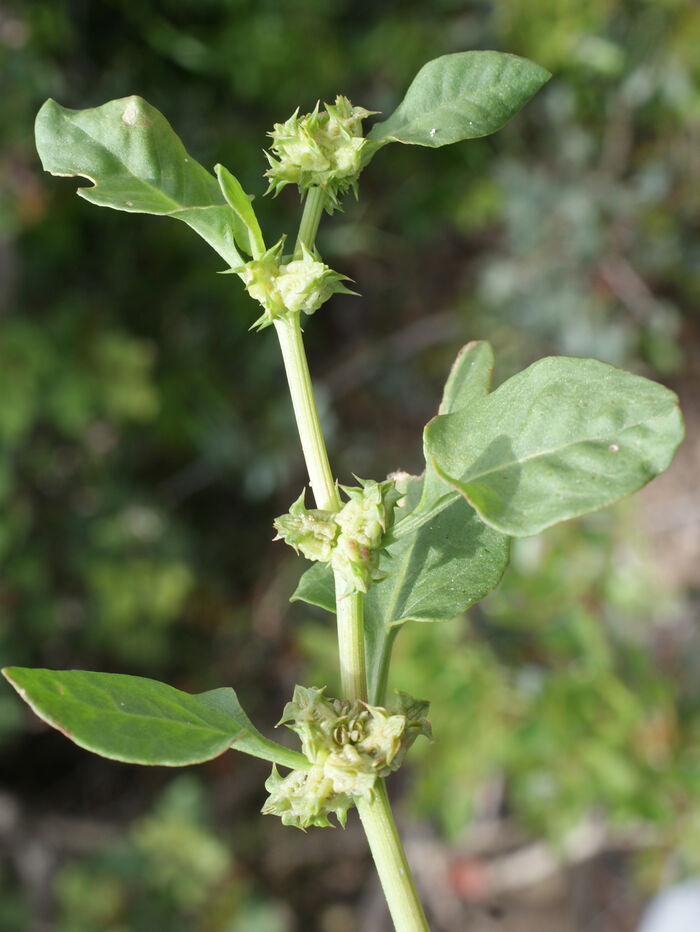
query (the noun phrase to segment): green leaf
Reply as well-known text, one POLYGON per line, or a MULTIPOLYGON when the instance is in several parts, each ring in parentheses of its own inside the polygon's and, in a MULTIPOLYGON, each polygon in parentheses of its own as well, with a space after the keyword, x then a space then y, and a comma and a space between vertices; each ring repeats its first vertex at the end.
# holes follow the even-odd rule
POLYGON ((145 765, 184 766, 215 758, 230 748, 290 767, 309 767, 306 758, 263 737, 254 727, 242 709, 233 689, 224 686, 195 696, 159 682, 136 676, 78 671, 62 671, 9 667, 2 671, 4 676, 39 717, 82 748, 114 760, 145 765))
POLYGON ((462 410, 438 416, 425 429, 426 450, 441 478, 466 497, 483 521, 502 532, 516 536, 529 536, 561 520, 596 510, 643 486, 669 465, 684 432, 676 395, 661 385, 597 361, 562 357, 543 359, 462 410))
POLYGON ((489 343, 482 341, 473 341, 463 346, 451 368, 444 390, 438 414, 447 414, 464 408, 487 395, 490 391, 495 361, 493 350, 489 343))
MULTIPOLYGON (((498 584, 508 564, 510 538, 482 523, 460 494, 447 484, 428 460, 423 478, 404 477, 405 498, 397 515, 391 540, 380 558, 379 570, 387 576, 372 585, 365 599, 365 647, 370 703, 383 703, 391 648, 399 627, 408 620, 427 622, 450 620, 480 600, 498 584)), ((494 362, 493 350, 487 342, 472 342, 463 347, 453 365, 445 387, 439 410, 442 415, 473 406, 489 394, 494 362)), ((303 574, 291 600, 302 600, 331 612, 335 611, 334 575, 326 564, 315 564, 303 574)))
POLYGON ((329 564, 317 562, 304 571, 295 590, 290 599, 291 602, 298 601, 303 601, 332 613, 336 612, 335 588, 333 572, 329 564))
POLYGON ((552 76, 545 69, 524 58, 494 51, 470 51, 442 56, 427 63, 417 74, 400 105, 388 119, 375 125, 367 136, 370 140, 438 147, 466 139, 485 136, 501 128, 540 88, 552 76))
POLYGON ((47 100, 38 113, 35 126, 36 144, 44 169, 57 176, 82 176, 93 182, 93 186, 78 188, 78 195, 95 204, 125 211, 173 217, 186 223, 211 245, 233 268, 244 262, 235 245, 234 237, 238 216, 226 201, 216 179, 188 154, 180 140, 162 114, 137 95, 112 101, 94 109, 70 110, 62 107, 53 100, 47 100))
POLYGON ((234 234, 237 245, 247 254, 257 259, 265 252, 265 245, 260 227, 249 197, 245 192, 240 183, 223 165, 217 164, 214 168, 221 190, 227 202, 234 212, 234 234))
MULTIPOLYGON (((451 504, 412 533, 395 540, 381 556, 379 568, 387 577, 372 585, 365 599, 365 622, 366 654, 370 702, 382 704, 389 654, 396 627, 410 620, 428 622, 450 620, 481 599, 498 584, 508 563, 510 539, 483 524, 461 496, 455 496, 451 504)), ((326 564, 315 564, 303 574, 291 601, 302 600, 333 612, 335 608, 333 574, 326 564)), ((422 495, 422 480, 410 476, 406 481, 406 500, 403 507, 408 511, 415 508, 422 495)))

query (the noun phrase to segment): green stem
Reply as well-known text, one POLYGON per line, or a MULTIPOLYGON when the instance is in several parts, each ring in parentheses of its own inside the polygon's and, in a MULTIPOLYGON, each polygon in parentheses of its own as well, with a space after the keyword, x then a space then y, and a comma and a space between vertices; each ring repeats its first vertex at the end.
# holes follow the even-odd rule
MULTIPOLYGON (((291 770, 308 770, 310 767, 310 761, 302 754, 282 746, 261 736, 258 736, 257 745, 254 756, 288 768, 291 770)), ((231 746, 233 750, 237 749, 235 740, 231 746)), ((239 749, 246 753, 245 749, 239 749)))
MULTIPOLYGON (((303 452, 317 508, 334 512, 340 509, 341 503, 331 470, 318 415, 300 327, 299 315, 292 315, 288 318, 280 318, 275 321, 303 452)), ((366 683, 362 594, 353 594, 337 600, 337 615, 341 680, 344 697, 367 699, 366 683)))
POLYGON ((386 695, 391 657, 394 643, 400 627, 396 625, 391 627, 385 636, 380 651, 375 648, 371 652, 375 661, 372 667, 367 669, 368 692, 369 703, 383 707, 386 703, 386 695))
MULTIPOLYGON (((292 315, 289 320, 279 319, 275 321, 302 447, 316 504, 321 510, 339 511, 341 503, 331 470, 321 429, 302 338, 299 315, 292 315)), ((378 779, 373 801, 358 800, 358 809, 397 932, 429 932, 424 915, 394 821, 383 781, 378 779)), ((363 609, 364 596, 359 593, 336 599, 340 666, 343 695, 350 699, 367 699, 367 684, 365 661, 363 609)), ((323 207, 323 191, 312 189, 308 192, 295 249, 295 258, 301 257, 301 243, 312 250, 323 207)))
POLYGON ((341 685, 343 697, 367 701, 367 680, 365 666, 364 621, 364 595, 359 592, 339 598, 336 602, 341 685))
POLYGON ((340 507, 340 498, 332 475, 319 419, 301 332, 299 313, 276 319, 274 323, 278 336, 303 453, 316 505, 320 510, 338 511, 340 507))
POLYGON ((374 799, 370 802, 361 798, 357 802, 357 807, 370 847, 387 903, 397 932, 430 932, 393 818, 384 781, 376 780, 374 799))
POLYGON ((323 189, 314 186, 307 193, 293 256, 294 260, 302 258, 301 243, 309 250, 313 249, 318 228, 324 208, 325 196, 323 189))

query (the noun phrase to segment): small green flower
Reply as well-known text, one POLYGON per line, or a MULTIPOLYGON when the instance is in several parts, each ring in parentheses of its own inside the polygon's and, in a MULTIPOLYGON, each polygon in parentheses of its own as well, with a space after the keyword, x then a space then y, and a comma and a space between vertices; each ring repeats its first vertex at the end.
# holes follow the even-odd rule
POLYGON ((334 791, 331 778, 326 774, 322 764, 313 765, 308 771, 293 771, 285 777, 280 776, 275 765, 265 784, 269 796, 261 810, 263 814, 279 815, 284 825, 290 825, 304 830, 310 826, 333 827, 328 815, 334 814, 339 824, 345 828, 348 809, 354 804, 351 797, 334 791))
POLYGON ((330 269, 302 244, 302 258, 285 263, 282 254, 285 238, 280 241, 257 259, 252 260, 235 270, 243 282, 250 296, 263 305, 264 313, 252 326, 260 330, 270 325, 275 319, 287 314, 293 314, 303 311, 308 315, 312 314, 335 293, 352 293, 341 283, 348 278, 330 269))
POLYGON ((330 563, 335 575, 337 596, 342 597, 359 592, 366 593, 372 582, 385 578, 379 569, 380 555, 384 538, 393 517, 394 508, 401 495, 393 478, 382 482, 358 479, 360 487, 341 487, 350 498, 337 513, 315 509, 305 509, 304 494, 291 506, 290 512, 275 519, 276 539, 283 539, 298 552, 303 553, 309 560, 330 563))
POLYGON ((380 482, 358 479, 360 487, 343 487, 343 491, 349 496, 349 500, 335 517, 341 531, 331 557, 331 562, 336 575, 336 591, 340 596, 358 592, 366 593, 372 582, 383 578, 379 565, 382 542, 391 522, 395 506, 400 497, 393 479, 380 482))
POLYGON ((262 330, 284 311, 285 307, 277 287, 277 282, 280 272, 279 266, 285 237, 265 252, 260 258, 251 260, 236 271, 243 282, 250 296, 264 307, 266 313, 252 325, 262 330))
POLYGON ((325 209, 332 214, 339 205, 339 199, 351 188, 357 195, 357 180, 361 171, 368 142, 363 136, 362 120, 374 113, 361 107, 353 107, 348 98, 338 95, 334 105, 324 104, 325 111, 320 111, 318 103, 313 112, 300 116, 298 110, 284 123, 276 123, 270 135, 272 139, 271 152, 266 153, 270 166, 266 174, 269 180, 269 190, 278 193, 286 184, 296 184, 302 196, 310 187, 321 187, 325 193, 325 209))
POLYGON ((275 519, 273 523, 277 533, 275 540, 282 539, 310 561, 330 562, 332 550, 339 532, 333 512, 316 509, 307 510, 304 503, 306 493, 302 491, 301 496, 291 505, 290 512, 275 519))
POLYGON ((330 826, 329 815, 334 813, 340 825, 344 826, 348 809, 359 798, 372 799, 377 778, 383 778, 400 766, 408 749, 421 733, 431 738, 429 726, 424 716, 429 704, 400 693, 389 708, 373 706, 361 701, 333 700, 325 697, 323 690, 296 686, 292 702, 286 704, 280 724, 284 723, 299 736, 304 754, 312 764, 309 770, 291 772, 283 779, 274 767, 266 785, 270 795, 263 808, 263 813, 279 815, 284 823, 304 829, 311 825, 330 826))

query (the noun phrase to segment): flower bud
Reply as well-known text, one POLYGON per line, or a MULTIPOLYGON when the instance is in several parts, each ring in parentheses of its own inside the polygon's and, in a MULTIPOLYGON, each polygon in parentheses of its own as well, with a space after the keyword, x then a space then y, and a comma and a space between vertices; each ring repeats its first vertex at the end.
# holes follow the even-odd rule
POLYGON ((330 563, 335 574, 336 594, 339 598, 358 592, 366 593, 372 582, 384 578, 379 568, 382 542, 392 520, 394 508, 401 495, 392 479, 381 482, 359 479, 360 487, 342 487, 349 499, 337 513, 304 508, 304 494, 290 507, 290 512, 275 519, 276 539, 283 539, 298 552, 300 551, 310 560, 330 563))
POLYGON ((352 293, 341 283, 348 278, 332 270, 302 245, 302 258, 285 263, 281 262, 284 238, 264 253, 260 258, 251 260, 236 271, 251 296, 263 306, 265 312, 252 326, 260 330, 268 326, 277 318, 285 314, 304 312, 310 316, 335 293, 352 293))
POLYGON ((368 141, 362 136, 362 120, 373 113, 361 107, 353 107, 348 99, 338 95, 334 105, 325 104, 325 112, 320 111, 318 103, 312 113, 299 116, 298 110, 284 123, 275 124, 270 135, 272 139, 271 153, 266 153, 270 166, 266 174, 269 180, 269 190, 274 190, 276 195, 286 184, 295 183, 302 195, 311 187, 320 187, 325 191, 325 209, 330 213, 339 206, 339 199, 351 187, 357 194, 357 180, 363 165, 363 155, 368 141))
POLYGON ((378 569, 382 541, 393 515, 394 506, 400 497, 393 479, 378 483, 373 480, 359 480, 360 487, 342 487, 350 499, 335 517, 341 531, 330 561, 336 574, 337 593, 342 596, 356 592, 367 592, 371 582, 384 578, 378 569))
POLYGON ((304 830, 310 826, 333 827, 328 815, 334 814, 339 824, 345 828, 348 810, 353 804, 352 797, 333 791, 331 778, 326 774, 322 765, 316 764, 307 771, 293 771, 284 778, 280 775, 274 765, 272 772, 264 784, 269 796, 261 810, 263 814, 279 815, 284 825, 290 825, 304 830))
POLYGON ((334 518, 334 513, 317 509, 306 510, 304 502, 306 492, 302 491, 301 496, 291 505, 289 513, 276 518, 273 523, 277 533, 275 540, 281 539, 294 548, 296 552, 300 552, 308 559, 313 561, 328 562, 339 530, 334 518))
POLYGON ((277 283, 277 288, 283 304, 288 311, 293 312, 304 311, 308 316, 317 310, 335 293, 344 293, 353 294, 341 283, 348 278, 332 270, 322 262, 316 259, 302 243, 302 258, 280 266, 280 273, 277 283))

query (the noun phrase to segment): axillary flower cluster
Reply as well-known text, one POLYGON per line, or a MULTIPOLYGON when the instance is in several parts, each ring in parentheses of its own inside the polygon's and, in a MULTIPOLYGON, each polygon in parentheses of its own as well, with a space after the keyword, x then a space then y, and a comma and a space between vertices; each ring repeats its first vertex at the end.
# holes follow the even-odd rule
POLYGON ((354 107, 346 97, 338 95, 334 105, 325 104, 322 111, 318 102, 313 112, 300 116, 298 109, 285 123, 276 123, 270 135, 272 139, 271 152, 266 154, 270 167, 266 173, 269 183, 268 191, 278 192, 289 183, 296 184, 302 196, 310 187, 320 187, 325 194, 324 205, 329 214, 339 207, 339 200, 350 188, 357 196, 357 180, 373 144, 363 136, 362 121, 376 112, 360 107, 354 107))
POLYGON ((429 703, 413 699, 405 693, 398 693, 390 709, 373 706, 359 700, 354 701, 325 698, 322 689, 297 687, 292 700, 285 708, 280 724, 285 723, 301 738, 302 750, 312 766, 307 770, 294 770, 282 778, 275 766, 265 785, 270 794, 261 812, 279 816, 284 824, 304 829, 310 826, 330 826, 329 815, 334 814, 341 826, 345 826, 348 810, 358 798, 372 799, 376 781, 399 768, 407 751, 419 735, 431 738, 430 726, 425 718, 429 703))
POLYGON ((358 592, 367 593, 372 582, 383 578, 379 570, 379 559, 385 537, 393 517, 394 507, 401 497, 393 478, 380 482, 358 479, 360 487, 341 487, 350 499, 336 512, 305 508, 303 491, 288 513, 275 519, 276 539, 282 539, 309 560, 329 563, 334 571, 336 583, 336 593, 340 598, 358 592))
POLYGON ((347 277, 333 271, 302 244, 302 258, 285 261, 283 250, 285 240, 284 236, 277 244, 265 252, 260 258, 251 260, 240 268, 235 270, 244 283, 250 296, 262 305, 264 312, 254 323, 251 328, 261 330, 273 323, 275 319, 291 314, 297 314, 303 310, 309 316, 319 309, 335 292, 352 293, 342 283, 347 277))

